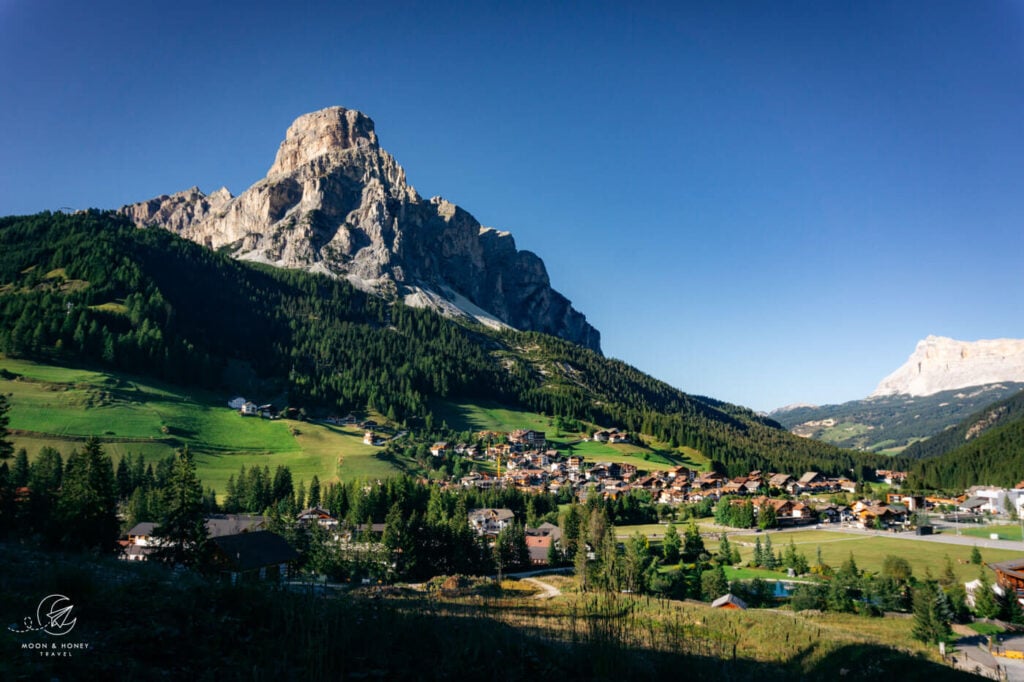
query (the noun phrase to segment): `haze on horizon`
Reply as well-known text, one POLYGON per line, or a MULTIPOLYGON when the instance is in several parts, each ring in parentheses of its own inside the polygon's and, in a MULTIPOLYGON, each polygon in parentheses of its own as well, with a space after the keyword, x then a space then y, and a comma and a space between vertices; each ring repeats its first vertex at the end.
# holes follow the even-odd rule
POLYGON ((86 5, 10 0, 0 3, 0 83, 8 105, 0 109, 0 215, 83 207, 110 208, 195 186, 241 192, 266 173, 288 124, 300 114, 338 104, 373 117, 382 146, 395 155, 422 196, 441 194, 544 258, 553 284, 601 331, 604 351, 686 391, 765 410, 793 403, 835 403, 865 397, 930 334, 966 340, 1024 337, 1021 255, 1024 251, 1024 6, 1018 3, 907 2, 838 6, 827 3, 598 3, 579 10, 531 2, 511 7, 457 2, 419 8, 387 2, 358 7, 313 2, 300 11, 271 2, 125 6, 104 0, 86 5))

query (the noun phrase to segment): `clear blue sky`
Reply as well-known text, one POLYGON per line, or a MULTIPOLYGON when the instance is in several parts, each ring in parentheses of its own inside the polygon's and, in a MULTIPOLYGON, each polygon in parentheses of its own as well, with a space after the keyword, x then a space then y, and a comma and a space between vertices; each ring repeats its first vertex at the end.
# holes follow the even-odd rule
POLYGON ((197 185, 207 192, 225 185, 236 195, 265 174, 288 124, 300 114, 335 104, 362 110, 375 120, 382 145, 395 155, 422 196, 445 195, 488 225, 512 231, 519 246, 542 255, 554 284, 602 331, 604 351, 688 391, 766 410, 792 402, 839 402, 865 396, 929 334, 975 339, 1024 336, 1024 4, 1017 2, 754 2, 422 3, 142 2, 0 0, 0 215, 88 205, 109 208, 197 185))

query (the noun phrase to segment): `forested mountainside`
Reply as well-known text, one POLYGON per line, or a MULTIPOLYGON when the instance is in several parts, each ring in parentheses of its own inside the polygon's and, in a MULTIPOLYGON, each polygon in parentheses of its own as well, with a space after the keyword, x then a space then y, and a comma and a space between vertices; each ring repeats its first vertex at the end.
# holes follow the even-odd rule
POLYGON ((963 488, 978 484, 1012 486, 1024 479, 1024 391, 991 405, 960 424, 931 439, 916 444, 906 450, 905 457, 918 460, 910 469, 908 483, 918 488, 963 488))
POLYGON ((1024 391, 1017 391, 1011 396, 981 408, 955 426, 946 429, 928 440, 915 443, 905 450, 904 455, 907 459, 917 460, 939 457, 959 448, 964 445, 990 431, 1009 424, 1024 417, 1024 391))
POLYGON ((430 399, 491 400, 544 413, 616 426, 700 450, 731 475, 757 469, 796 472, 811 469, 858 476, 875 467, 894 468, 892 459, 840 450, 825 443, 799 438, 744 408, 683 393, 622 363, 561 339, 534 332, 495 331, 356 290, 346 282, 321 275, 237 261, 159 229, 140 229, 114 213, 91 211, 72 215, 47 213, 0 219, 0 351, 10 355, 71 363, 94 363, 176 382, 229 389, 240 368, 285 390, 291 405, 313 412, 341 412, 369 407, 413 428, 430 430, 430 399))
MULTIPOLYGON (((929 396, 888 395, 853 401, 836 405, 804 406, 776 410, 768 415, 796 434, 821 440, 840 447, 874 451, 897 451, 924 439, 930 438, 957 424, 988 405, 1014 394, 1024 388, 1024 384, 1006 382, 995 384, 943 391, 929 396)), ((902 454, 911 455, 909 450, 902 454)))

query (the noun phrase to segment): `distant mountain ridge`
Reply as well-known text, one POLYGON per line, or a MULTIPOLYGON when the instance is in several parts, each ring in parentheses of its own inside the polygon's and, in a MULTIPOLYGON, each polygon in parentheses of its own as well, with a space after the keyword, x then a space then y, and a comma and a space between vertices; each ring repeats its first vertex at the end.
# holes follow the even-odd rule
POLYGON ((945 337, 929 336, 918 343, 914 351, 906 363, 881 381, 869 398, 903 394, 913 396, 928 396, 944 391, 1007 382, 1024 382, 1024 340, 1005 339, 962 341, 945 337))
POLYGON ((373 121, 362 113, 338 106, 300 116, 290 125, 267 176, 235 198, 224 188, 207 195, 195 188, 122 207, 121 211, 139 226, 157 225, 191 240, 242 259, 343 277, 360 289, 388 297, 398 297, 411 306, 432 308, 451 316, 468 316, 486 324, 551 334, 600 352, 600 334, 565 296, 552 289, 543 261, 531 252, 517 249, 511 234, 483 226, 466 211, 438 196, 426 201, 407 183, 404 169, 378 143, 373 121))
POLYGON ((768 415, 796 435, 824 441, 842 447, 881 452, 898 452, 909 445, 928 438, 956 425, 976 412, 995 402, 1015 394, 1024 389, 1024 383, 1002 383, 940 392, 929 396, 917 397, 900 394, 857 400, 835 405, 803 406, 775 410, 768 415))

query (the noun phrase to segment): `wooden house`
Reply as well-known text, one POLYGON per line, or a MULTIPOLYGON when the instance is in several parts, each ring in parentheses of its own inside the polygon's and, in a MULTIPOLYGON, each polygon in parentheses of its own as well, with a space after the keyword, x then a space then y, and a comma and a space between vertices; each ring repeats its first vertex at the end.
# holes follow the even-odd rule
POLYGON ((210 540, 213 564, 223 574, 229 576, 233 584, 241 579, 280 580, 288 575, 290 565, 300 557, 283 537, 269 531, 257 531, 248 533, 215 537, 210 540))

